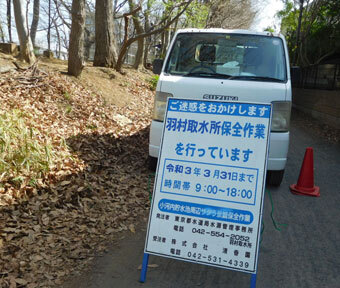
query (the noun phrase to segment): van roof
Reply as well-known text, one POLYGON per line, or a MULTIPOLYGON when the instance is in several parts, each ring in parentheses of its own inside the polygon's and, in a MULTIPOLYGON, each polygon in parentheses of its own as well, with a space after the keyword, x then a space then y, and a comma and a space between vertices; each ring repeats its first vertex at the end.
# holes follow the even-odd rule
POLYGON ((188 28, 184 29, 181 29, 177 30, 177 33, 220 33, 239 34, 257 35, 266 36, 274 36, 282 38, 284 36, 279 33, 273 33, 265 31, 266 32, 260 32, 248 30, 239 29, 233 30, 218 28, 199 29, 195 28, 188 28))

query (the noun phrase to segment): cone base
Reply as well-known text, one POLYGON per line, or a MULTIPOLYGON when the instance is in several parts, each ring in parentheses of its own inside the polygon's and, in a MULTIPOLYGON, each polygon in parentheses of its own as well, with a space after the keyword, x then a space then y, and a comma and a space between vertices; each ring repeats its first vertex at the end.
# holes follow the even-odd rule
POLYGON ((318 186, 314 186, 312 189, 308 188, 308 191, 303 188, 299 187, 295 184, 291 184, 293 185, 290 185, 290 189, 292 193, 298 195, 302 195, 318 197, 320 196, 320 188, 318 186))

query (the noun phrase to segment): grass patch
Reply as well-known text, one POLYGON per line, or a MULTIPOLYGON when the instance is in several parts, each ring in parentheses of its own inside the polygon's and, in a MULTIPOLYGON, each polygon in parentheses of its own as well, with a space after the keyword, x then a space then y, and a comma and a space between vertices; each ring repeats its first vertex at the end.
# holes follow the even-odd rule
POLYGON ((93 130, 97 129, 98 127, 94 124, 88 124, 87 123, 86 128, 93 130))
POLYGON ((150 85, 150 89, 153 91, 157 90, 156 89, 159 78, 159 75, 155 75, 153 76, 149 79, 148 80, 148 81, 150 85))
POLYGON ((65 100, 70 101, 72 100, 72 96, 66 91, 67 92, 64 92, 63 96, 65 100))
POLYGON ((9 112, 0 113, 0 182, 6 180, 10 181, 15 184, 19 185, 26 179, 34 179, 41 176, 50 170, 53 158, 52 146, 48 143, 42 143, 37 139, 41 138, 39 132, 25 124, 25 118, 29 116, 18 110, 13 110, 9 112))
POLYGON ((66 105, 65 109, 65 113, 68 114, 70 114, 71 113, 73 108, 72 107, 71 105, 66 105))

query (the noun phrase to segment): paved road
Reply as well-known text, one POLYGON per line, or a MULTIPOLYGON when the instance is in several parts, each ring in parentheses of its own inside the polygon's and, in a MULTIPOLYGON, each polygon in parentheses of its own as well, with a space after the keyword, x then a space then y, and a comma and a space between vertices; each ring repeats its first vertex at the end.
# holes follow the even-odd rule
MULTIPOLYGON (((278 188, 269 188, 273 199, 275 210, 275 218, 277 222, 289 224, 281 231, 275 230, 270 217, 271 207, 269 196, 265 198, 264 220, 265 228, 260 249, 257 284, 261 288, 271 288, 275 287, 289 288, 340 287, 340 212, 339 208, 340 198, 340 146, 328 143, 323 137, 319 137, 317 131, 309 125, 305 125, 300 116, 292 119, 290 152, 285 175, 282 185, 278 188), (305 150, 309 146, 314 147, 315 183, 320 187, 321 197, 317 198, 292 195, 289 190, 289 184, 296 183, 305 150)), ((149 268, 146 283, 142 284, 138 282, 140 272, 137 268, 142 260, 145 235, 145 230, 128 236, 118 245, 114 245, 109 252, 102 257, 97 259, 92 269, 86 274, 76 278, 65 287, 75 287, 104 288, 108 287, 127 288, 139 287, 164 288, 174 287, 178 288, 197 287, 250 287, 250 275, 242 273, 153 256, 150 256, 149 264, 158 264, 157 268, 149 268)))

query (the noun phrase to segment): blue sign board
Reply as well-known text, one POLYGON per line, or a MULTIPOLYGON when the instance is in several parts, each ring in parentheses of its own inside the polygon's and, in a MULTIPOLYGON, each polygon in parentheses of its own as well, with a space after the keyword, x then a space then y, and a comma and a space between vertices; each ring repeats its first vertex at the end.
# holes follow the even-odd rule
POLYGON ((266 168, 270 130, 271 104, 224 102, 169 98, 167 107, 153 197, 149 219, 145 248, 146 253, 256 274, 257 263, 266 168))

